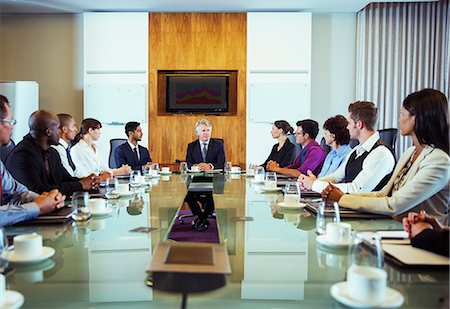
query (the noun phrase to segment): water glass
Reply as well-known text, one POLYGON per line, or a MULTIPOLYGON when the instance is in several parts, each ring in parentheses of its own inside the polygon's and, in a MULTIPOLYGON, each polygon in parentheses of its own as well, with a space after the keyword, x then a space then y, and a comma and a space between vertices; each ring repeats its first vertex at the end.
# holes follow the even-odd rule
POLYGON ((277 186, 277 177, 275 172, 268 172, 266 173, 265 182, 265 187, 268 188, 276 188, 277 186))
POLYGON ((225 168, 225 172, 228 173, 231 171, 232 166, 232 162, 226 162, 225 168))
POLYGON ((316 216, 316 234, 318 235, 322 235, 326 234, 326 225, 331 222, 340 222, 340 217, 338 204, 336 210, 336 204, 334 210, 331 210, 331 208, 327 209, 326 204, 327 203, 323 201, 319 204, 316 216))
POLYGON ((350 265, 355 264, 361 266, 369 266, 378 268, 382 268, 384 263, 384 259, 381 244, 381 237, 378 233, 374 232, 360 232, 355 235, 352 246, 350 248, 350 265))
POLYGON ((131 175, 130 176, 130 185, 132 188, 136 188, 140 187, 141 183, 141 175, 140 171, 133 171, 131 175))
POLYGON ((150 172, 151 176, 158 176, 160 170, 159 168, 159 164, 157 163, 153 163, 150 167, 150 172))
POLYGON ((262 182, 264 181, 265 173, 264 168, 260 166, 259 166, 254 169, 254 181, 257 182, 262 182))
POLYGON ((4 229, 2 228, 0 228, 0 273, 4 273, 7 268, 9 264, 7 260, 5 259, 3 259, 4 252, 8 251, 8 247, 9 245, 6 233, 4 229))
POLYGON ((297 182, 293 183, 295 182, 289 183, 289 182, 285 185, 284 194, 284 203, 287 205, 294 205, 300 202, 301 195, 301 191, 300 186, 297 182))
POLYGON ((188 168, 187 162, 180 162, 180 167, 179 169, 181 174, 185 174, 187 172, 188 168))
POLYGON ((74 192, 72 196, 72 208, 73 212, 72 215, 72 219, 76 221, 84 221, 90 218, 89 200, 90 196, 88 192, 74 192))

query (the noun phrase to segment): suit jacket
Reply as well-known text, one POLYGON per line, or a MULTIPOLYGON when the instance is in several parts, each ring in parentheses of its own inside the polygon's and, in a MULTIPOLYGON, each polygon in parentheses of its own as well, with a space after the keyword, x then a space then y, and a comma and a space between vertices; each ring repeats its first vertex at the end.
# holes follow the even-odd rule
POLYGON ((139 157, 140 157, 139 162, 134 151, 130 146, 128 142, 126 142, 115 149, 114 156, 117 167, 121 167, 123 164, 127 164, 134 170, 141 170, 142 166, 148 163, 148 162, 152 162, 148 149, 142 146, 138 145, 139 157))
POLYGON ((206 158, 206 162, 203 161, 201 150, 201 146, 199 140, 194 141, 189 144, 187 150, 186 161, 190 169, 192 165, 200 163, 211 163, 214 167, 214 169, 223 169, 225 165, 225 160, 226 162, 224 147, 222 142, 214 140, 215 139, 210 139, 207 152, 206 158))
POLYGON ((287 138, 282 148, 278 151, 278 149, 279 143, 278 143, 274 145, 269 156, 266 160, 261 166, 266 167, 267 163, 271 160, 272 160, 278 163, 283 168, 293 163, 293 162, 295 158, 295 145, 292 144, 287 138))
POLYGON ((54 189, 58 189, 62 193, 69 197, 74 192, 83 190, 78 178, 72 177, 62 165, 61 160, 57 151, 51 147, 49 149, 49 159, 50 177, 47 176, 44 160, 41 147, 35 141, 29 133, 15 148, 8 157, 6 162, 6 166, 15 179, 26 186, 31 190, 35 192, 40 193, 54 189))
POLYGON ((380 191, 367 193, 344 194, 339 201, 339 205, 344 207, 376 213, 391 215, 399 219, 407 215, 407 212, 411 211, 418 212, 423 209, 428 213, 434 215, 442 222, 447 221, 449 200, 450 159, 448 155, 440 149, 429 146, 424 148, 405 176, 405 180, 402 187, 392 193, 394 182, 415 151, 414 146, 407 149, 400 158, 388 183, 380 191))

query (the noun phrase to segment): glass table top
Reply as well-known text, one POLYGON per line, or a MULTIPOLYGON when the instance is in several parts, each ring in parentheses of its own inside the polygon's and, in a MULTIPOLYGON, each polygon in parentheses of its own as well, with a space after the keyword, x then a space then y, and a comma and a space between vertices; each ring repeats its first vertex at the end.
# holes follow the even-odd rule
MULTIPOLYGON (((106 216, 97 216, 86 222, 72 222, 62 225, 16 226, 5 228, 9 236, 36 231, 43 235, 45 245, 57 250, 52 258, 41 263, 26 265, 15 265, 15 270, 7 276, 7 288, 21 292, 25 297, 24 308, 147 308, 152 307, 175 308, 180 306, 181 299, 180 294, 157 291, 146 285, 147 277, 146 269, 158 243, 165 240, 187 192, 186 181, 189 175, 174 175, 153 179, 149 187, 140 188, 136 194, 116 200, 108 200, 113 212, 106 216), (152 227, 157 229, 149 233, 130 232, 137 227, 152 227)), ((277 205, 281 198, 281 193, 269 193, 261 191, 261 186, 240 175, 223 175, 223 184, 213 195, 219 229, 220 240, 227 248, 232 271, 227 277, 227 286, 214 291, 189 295, 188 308, 230 308, 336 308, 345 307, 334 300, 330 293, 330 287, 337 282, 345 281, 347 265, 349 257, 346 250, 331 250, 316 244, 315 217, 303 210, 285 211, 277 205), (241 216, 253 217, 253 221, 237 221, 232 219, 241 216)), ((386 261, 385 268, 388 274, 388 286, 400 292, 405 298, 404 308, 435 308, 443 305, 443 298, 448 297, 449 283, 449 269, 415 269, 399 268, 386 261)), ((356 231, 398 229, 403 228, 399 222, 386 220, 346 220, 356 231)))

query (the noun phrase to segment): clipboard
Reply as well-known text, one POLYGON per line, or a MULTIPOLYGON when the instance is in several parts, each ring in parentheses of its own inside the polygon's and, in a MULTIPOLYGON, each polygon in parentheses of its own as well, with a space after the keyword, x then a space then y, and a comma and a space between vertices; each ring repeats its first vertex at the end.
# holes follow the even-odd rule
POLYGON ((16 224, 17 225, 42 224, 57 224, 64 223, 70 220, 72 220, 71 216, 74 210, 70 207, 65 206, 52 212, 44 214, 42 214, 35 218, 31 220, 23 221, 16 224))

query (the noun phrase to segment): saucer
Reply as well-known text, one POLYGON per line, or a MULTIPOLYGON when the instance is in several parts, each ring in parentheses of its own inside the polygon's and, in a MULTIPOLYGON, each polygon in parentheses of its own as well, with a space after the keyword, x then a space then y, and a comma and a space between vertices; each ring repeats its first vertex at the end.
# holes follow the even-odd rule
POLYGON ((4 296, 4 301, 3 306, 0 307, 0 309, 14 309, 19 308, 23 305, 24 301, 24 296, 20 293, 16 291, 8 290, 7 289, 4 293, 3 298, 4 296))
MULTIPOLYGON (((251 179, 253 180, 251 182, 256 184, 260 184, 265 182, 265 180, 259 180, 259 181, 255 179, 251 179)), ((255 175, 251 176, 254 177, 254 176, 255 175)))
POLYGON ((301 202, 296 202, 298 203, 286 205, 284 202, 281 202, 277 204, 280 205, 278 206, 288 209, 300 209, 306 206, 306 204, 301 202))
POLYGON ((394 308, 398 307, 402 305, 404 301, 403 295, 394 289, 386 287, 386 299, 381 304, 375 305, 369 303, 357 301, 349 297, 347 293, 347 282, 339 282, 330 287, 330 292, 333 298, 339 302, 347 306, 355 308, 394 308))
POLYGON ((25 257, 16 255, 14 250, 5 252, 2 255, 5 259, 12 263, 36 263, 42 261, 51 257, 55 254, 55 250, 53 248, 44 246, 43 245, 41 255, 34 257, 25 257))
POLYGON ((131 191, 126 192, 128 193, 120 193, 114 190, 110 193, 116 194, 120 197, 124 197, 133 195, 134 193, 131 191))
POLYGON ((99 211, 91 211, 91 215, 94 216, 101 216, 110 214, 112 212, 112 208, 104 208, 103 210, 99 211))
POLYGON ((329 248, 336 249, 345 248, 352 244, 352 240, 347 241, 349 242, 341 243, 333 243, 328 240, 327 241, 326 234, 322 234, 324 235, 318 235, 316 238, 317 243, 321 245, 329 248))
POLYGON ((241 173, 240 169, 239 171, 230 171, 227 173, 232 174, 241 174, 241 173))
POLYGON ((172 172, 160 172, 160 175, 172 175, 172 172))
POLYGON ((277 187, 269 187, 263 186, 262 185, 261 190, 268 192, 274 192, 279 191, 283 188, 277 187))

